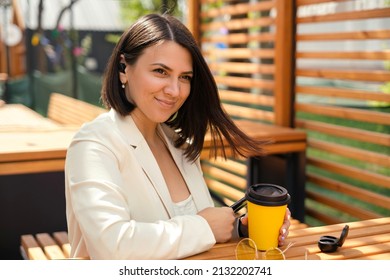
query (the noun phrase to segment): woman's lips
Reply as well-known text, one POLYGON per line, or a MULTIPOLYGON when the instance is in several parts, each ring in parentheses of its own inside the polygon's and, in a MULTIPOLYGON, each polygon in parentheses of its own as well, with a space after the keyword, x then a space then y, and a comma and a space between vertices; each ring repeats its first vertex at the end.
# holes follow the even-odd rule
POLYGON ((164 107, 166 108, 170 108, 175 107, 173 106, 177 103, 174 101, 172 101, 160 99, 156 98, 156 99, 159 103, 160 104, 164 107))

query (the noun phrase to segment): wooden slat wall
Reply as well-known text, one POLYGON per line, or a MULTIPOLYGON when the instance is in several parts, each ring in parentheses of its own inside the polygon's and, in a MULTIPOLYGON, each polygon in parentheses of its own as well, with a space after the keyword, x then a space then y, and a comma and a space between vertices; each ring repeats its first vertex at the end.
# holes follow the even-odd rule
MULTIPOLYGON (((369 0, 296 0, 292 1, 274 0, 243 1, 191 0, 191 8, 199 8, 196 13, 192 13, 191 22, 192 27, 218 83, 221 97, 227 111, 234 117, 295 127, 305 130, 308 134, 306 222, 310 224, 335 223, 390 215, 390 52, 390 9, 383 0, 369 0), (371 22, 385 22, 380 28, 371 22)), ((245 161, 228 160, 227 164, 217 161, 203 160, 202 164, 211 189, 217 192, 222 191, 227 195, 227 203, 239 198, 245 185, 246 168, 245 161)))
POLYGON ((308 218, 306 223, 335 223, 390 215, 390 65, 386 66, 390 59, 390 7, 385 5, 385 1, 357 1, 296 0, 297 9, 296 28, 296 110, 297 114, 296 123, 297 127, 305 129, 308 134, 307 190, 306 211, 308 218), (373 20, 388 20, 380 27, 373 23, 373 20), (384 88, 387 82, 387 92, 384 88))
MULTIPOLYGON (((202 0, 198 1, 190 1, 190 7, 198 7, 193 2, 197 2, 200 6, 199 19, 199 28, 196 28, 196 13, 192 11, 189 22, 192 29, 202 48, 203 53, 218 84, 220 96, 226 110, 233 118, 289 126, 293 125, 292 114, 292 89, 293 75, 291 66, 293 62, 291 58, 293 38, 283 35, 291 33, 291 17, 295 15, 290 8, 288 2, 268 1, 226 1, 202 0), (274 45, 276 38, 282 42, 279 46, 274 45), (277 8, 280 16, 276 18, 274 13, 277 8), (278 25, 280 33, 276 33, 278 25), (281 58, 277 62, 276 57, 281 58), (275 99, 279 99, 276 105, 275 99)), ((208 159, 202 159, 202 166, 209 188, 225 197, 225 203, 229 204, 243 196, 246 186, 247 167, 244 159, 235 160, 231 158, 226 162, 221 159, 214 160, 208 159)))
POLYGON ((277 118, 275 114, 275 71, 276 73, 275 56, 276 50, 274 42, 276 37, 275 28, 276 20, 271 14, 271 10, 275 8, 276 1, 224 1, 202 0, 200 16, 201 20, 200 30, 201 34, 200 42, 205 56, 214 75, 219 87, 222 101, 226 104, 225 108, 230 115, 236 118, 242 118, 257 121, 262 121, 274 123, 277 118))

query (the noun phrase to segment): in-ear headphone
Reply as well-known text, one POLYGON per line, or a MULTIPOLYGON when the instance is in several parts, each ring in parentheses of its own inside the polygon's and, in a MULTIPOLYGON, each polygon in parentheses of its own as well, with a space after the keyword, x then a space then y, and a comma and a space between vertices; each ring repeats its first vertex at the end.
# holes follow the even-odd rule
POLYGON ((125 72, 126 65, 123 63, 119 63, 119 68, 120 72, 126 73, 125 72))

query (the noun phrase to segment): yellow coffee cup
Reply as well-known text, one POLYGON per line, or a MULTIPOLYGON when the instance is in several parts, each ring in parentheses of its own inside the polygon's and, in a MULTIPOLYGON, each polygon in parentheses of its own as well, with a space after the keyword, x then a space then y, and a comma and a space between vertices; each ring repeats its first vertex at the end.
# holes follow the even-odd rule
POLYGON ((291 199, 291 198, 286 189, 280 186, 272 184, 257 184, 249 187, 246 192, 246 196, 248 211, 248 231, 249 237, 255 242, 258 249, 262 251, 265 251, 271 248, 276 248, 278 244, 279 231, 283 223, 287 206, 291 199))

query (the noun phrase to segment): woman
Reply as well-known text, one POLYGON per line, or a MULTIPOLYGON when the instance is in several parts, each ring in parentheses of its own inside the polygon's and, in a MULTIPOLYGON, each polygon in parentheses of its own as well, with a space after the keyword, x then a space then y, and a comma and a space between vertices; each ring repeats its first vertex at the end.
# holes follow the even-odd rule
MULTIPOLYGON (((217 147, 223 136, 227 140, 234 152, 243 155, 249 152, 259 152, 259 146, 263 143, 252 140, 240 131, 222 110, 215 82, 199 49, 191 34, 180 21, 171 16, 151 14, 140 19, 123 34, 115 48, 108 64, 102 90, 102 102, 111 110, 89 123, 84 125, 74 138, 68 150, 65 170, 66 176, 66 187, 68 234, 72 249, 71 257, 89 257, 93 259, 178 259, 208 250, 217 242, 225 242, 237 235, 237 220, 231 208, 214 206, 202 174, 199 158, 206 130, 210 132, 217 147)), ((287 234, 289 223, 287 217, 281 230, 280 243, 287 234)), ((243 217, 241 231, 245 230, 247 219, 243 217)), ((215 149, 214 154, 225 154, 223 149, 215 149)))

